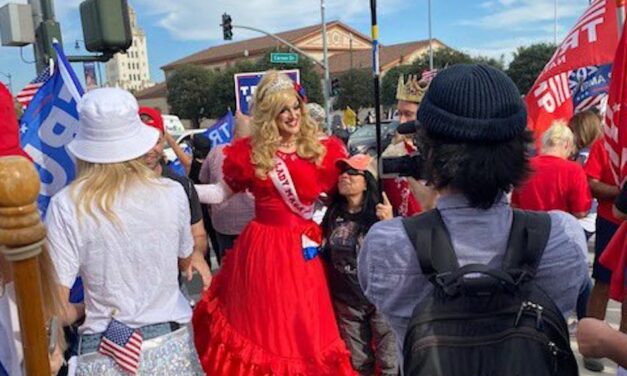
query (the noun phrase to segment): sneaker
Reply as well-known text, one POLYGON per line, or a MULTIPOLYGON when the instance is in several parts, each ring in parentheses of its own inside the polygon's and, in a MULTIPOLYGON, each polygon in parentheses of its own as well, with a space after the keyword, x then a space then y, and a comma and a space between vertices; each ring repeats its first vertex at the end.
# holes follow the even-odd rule
POLYGON ((592 358, 584 358, 583 363, 584 367, 588 370, 594 372, 601 372, 604 370, 604 366, 602 362, 598 359, 592 358))

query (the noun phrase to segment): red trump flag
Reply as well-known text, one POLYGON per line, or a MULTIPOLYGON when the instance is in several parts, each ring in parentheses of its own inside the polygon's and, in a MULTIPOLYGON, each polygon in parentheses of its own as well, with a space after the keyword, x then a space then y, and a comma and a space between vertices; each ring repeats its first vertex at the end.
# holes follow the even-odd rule
POLYGON ((626 28, 623 28, 621 39, 618 46, 614 60, 610 84, 609 96, 607 109, 605 114, 604 125, 605 145, 617 185, 621 186, 626 183, 627 175, 627 71, 626 67, 627 61, 627 39, 626 28))
POLYGON ((607 93, 607 79, 611 63, 614 57, 618 40, 615 0, 596 0, 587 9, 569 32, 541 73, 525 98, 528 109, 528 128, 533 131, 537 142, 555 120, 569 120, 577 109, 583 109, 601 95, 607 93))

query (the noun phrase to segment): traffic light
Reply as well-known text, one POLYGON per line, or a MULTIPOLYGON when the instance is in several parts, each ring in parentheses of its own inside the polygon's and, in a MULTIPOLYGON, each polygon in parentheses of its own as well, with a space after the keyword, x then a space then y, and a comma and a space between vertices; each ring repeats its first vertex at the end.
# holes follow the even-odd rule
POLYGON ((340 87, 340 83, 338 78, 334 78, 331 82, 331 92, 332 96, 336 96, 339 95, 340 87))
POLYGON ((222 23, 221 25, 223 29, 223 36, 224 40, 232 40, 233 35, 232 30, 232 21, 231 16, 225 13, 222 16, 222 23))
POLYGON ((80 4, 80 12, 84 38, 86 49, 91 52, 100 52, 113 53, 121 51, 126 51, 132 44, 132 35, 127 0, 86 0, 80 4))

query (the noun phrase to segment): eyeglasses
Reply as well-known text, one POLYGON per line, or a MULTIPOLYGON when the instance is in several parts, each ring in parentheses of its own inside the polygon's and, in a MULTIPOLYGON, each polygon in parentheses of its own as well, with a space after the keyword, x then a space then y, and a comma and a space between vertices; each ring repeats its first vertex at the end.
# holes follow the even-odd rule
POLYGON ((359 176, 357 175, 365 176, 365 173, 362 171, 352 168, 348 168, 341 172, 344 173, 345 173, 351 176, 359 176))

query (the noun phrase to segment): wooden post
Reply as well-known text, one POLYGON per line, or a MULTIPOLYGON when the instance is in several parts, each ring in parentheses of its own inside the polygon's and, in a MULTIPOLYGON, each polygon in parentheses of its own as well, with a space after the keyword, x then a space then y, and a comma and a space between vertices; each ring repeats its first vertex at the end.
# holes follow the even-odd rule
POLYGON ((46 234, 45 228, 41 221, 36 202, 40 188, 39 176, 32 163, 23 157, 11 156, 0 158, 0 250, 12 269, 16 292, 16 297, 19 314, 26 376, 50 375, 47 332, 45 327, 40 270, 38 256, 41 252, 46 234))

